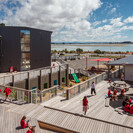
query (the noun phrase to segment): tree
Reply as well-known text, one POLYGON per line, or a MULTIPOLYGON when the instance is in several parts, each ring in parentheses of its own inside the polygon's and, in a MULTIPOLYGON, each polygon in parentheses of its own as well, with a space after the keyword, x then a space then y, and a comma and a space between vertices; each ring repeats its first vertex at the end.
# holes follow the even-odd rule
POLYGON ((5 26, 5 24, 4 23, 0 23, 0 26, 5 26))
POLYGON ((98 49, 94 51, 94 53, 101 54, 101 51, 98 49))
POLYGON ((79 56, 83 51, 83 49, 77 48, 76 51, 79 56))

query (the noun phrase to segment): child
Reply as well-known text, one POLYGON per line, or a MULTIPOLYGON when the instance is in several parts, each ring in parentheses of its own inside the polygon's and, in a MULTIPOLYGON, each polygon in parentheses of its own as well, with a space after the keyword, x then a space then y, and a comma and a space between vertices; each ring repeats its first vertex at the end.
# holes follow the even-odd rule
POLYGON ((84 96, 83 101, 83 108, 84 114, 85 116, 88 108, 88 103, 87 96, 84 96))
POLYGON ((108 96, 109 98, 112 97, 111 89, 109 89, 108 92, 108 96))
POLYGON ((115 98, 115 101, 117 101, 117 91, 118 90, 114 89, 112 99, 113 102, 115 98))
POLYGON ((126 96, 125 95, 125 89, 122 89, 121 92, 122 97, 126 96))
POLYGON ((125 105, 124 110, 125 112, 129 112, 130 110, 130 106, 128 101, 125 105))
POLYGON ((94 92, 96 96, 95 85, 94 81, 92 81, 91 88, 91 96, 93 93, 94 92))
POLYGON ((35 133, 35 126, 34 126, 30 128, 29 126, 29 131, 28 129, 27 133, 35 133))
POLYGON ((9 99, 9 93, 11 93, 11 89, 7 87, 6 88, 4 91, 5 95, 6 95, 6 99, 5 100, 9 99))
POLYGON ((132 114, 133 114, 133 103, 130 107, 129 113, 132 114))
POLYGON ((10 69, 10 73, 14 72, 13 71, 13 66, 11 66, 10 69))
POLYGON ((26 123, 26 116, 23 116, 20 123, 21 127, 21 128, 25 128, 29 127, 30 129, 31 125, 29 123, 29 119, 26 123))
POLYGON ((130 105, 132 101, 130 97, 128 97, 127 103, 128 101, 130 105))
POLYGON ((109 83, 111 83, 111 79, 109 77, 108 82, 109 83))

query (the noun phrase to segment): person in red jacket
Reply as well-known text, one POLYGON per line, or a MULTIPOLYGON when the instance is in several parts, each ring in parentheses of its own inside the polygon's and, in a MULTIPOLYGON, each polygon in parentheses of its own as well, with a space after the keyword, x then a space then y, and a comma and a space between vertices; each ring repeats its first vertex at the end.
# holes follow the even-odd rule
POLYGON ((117 90, 115 89, 113 90, 112 101, 114 101, 114 98, 117 102, 117 90))
POLYGON ((23 116, 20 122, 21 128, 25 128, 29 127, 30 129, 31 125, 29 123, 29 121, 26 122, 26 116, 23 116))
POLYGON ((129 102, 127 102, 124 108, 125 113, 126 112, 129 112, 130 111, 130 107, 129 102))
POLYGON ((9 93, 11 93, 11 89, 7 87, 6 88, 4 91, 5 95, 6 95, 6 99, 5 100, 9 99, 9 93))
POLYGON ((13 66, 11 66, 9 71, 10 71, 11 74, 13 71, 13 66))
POLYGON ((83 108, 84 114, 85 116, 88 108, 88 103, 87 96, 84 96, 83 101, 83 108))
POLYGON ((132 114, 133 114, 133 103, 130 107, 129 113, 132 114))
POLYGON ((121 89, 121 94, 124 99, 125 93, 125 89, 121 89))
POLYGON ((35 133, 35 126, 34 126, 30 128, 29 129, 27 132, 28 133, 35 133))
POLYGON ((127 103, 128 101, 130 105, 132 101, 130 97, 128 97, 127 103))
POLYGON ((108 92, 108 96, 109 98, 112 97, 111 89, 109 89, 108 92))

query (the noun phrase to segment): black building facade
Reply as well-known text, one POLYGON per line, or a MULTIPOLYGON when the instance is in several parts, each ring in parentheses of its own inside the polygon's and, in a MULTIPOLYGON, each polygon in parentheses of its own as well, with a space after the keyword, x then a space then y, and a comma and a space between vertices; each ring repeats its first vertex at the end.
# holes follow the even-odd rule
POLYGON ((51 64, 51 36, 52 32, 50 31, 46 31, 32 28, 26 27, 16 27, 4 26, 0 26, 0 72, 8 72, 10 67, 12 66, 15 68, 19 71, 30 70, 48 66, 52 65, 51 64))

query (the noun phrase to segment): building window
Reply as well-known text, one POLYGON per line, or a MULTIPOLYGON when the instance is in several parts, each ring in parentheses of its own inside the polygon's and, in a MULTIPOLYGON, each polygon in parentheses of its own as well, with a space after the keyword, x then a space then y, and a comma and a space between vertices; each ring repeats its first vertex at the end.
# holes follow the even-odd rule
POLYGON ((20 38, 21 48, 21 70, 29 70, 30 68, 30 31, 28 30, 20 30, 20 36, 21 40, 20 38))
POLYGON ((65 77, 63 77, 62 80, 62 82, 65 82, 65 77))
POLYGON ((44 89, 47 88, 47 83, 44 83, 44 89))
POLYGON ((54 80, 54 85, 57 85, 57 80, 54 80))

